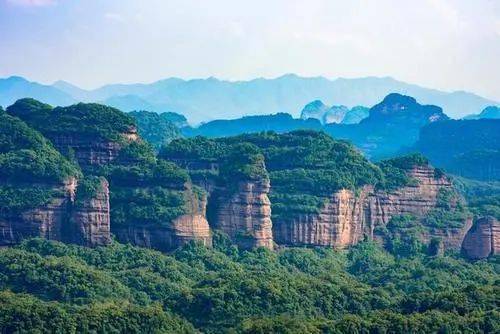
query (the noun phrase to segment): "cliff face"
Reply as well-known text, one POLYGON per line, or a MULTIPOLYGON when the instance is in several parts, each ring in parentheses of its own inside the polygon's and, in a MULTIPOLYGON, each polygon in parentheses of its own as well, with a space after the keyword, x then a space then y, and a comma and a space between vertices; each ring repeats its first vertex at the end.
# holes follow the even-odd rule
POLYGON ((273 239, 271 215, 271 205, 268 195, 270 188, 269 180, 260 180, 256 181, 243 181, 239 182, 236 192, 228 195, 227 190, 220 195, 217 199, 215 218, 215 228, 225 232, 243 248, 264 247, 269 249, 273 249, 273 239))
POLYGON ((352 191, 346 190, 342 190, 332 195, 326 202, 318 214, 299 214, 290 220, 275 219, 273 222, 273 233, 277 244, 293 245, 326 246, 340 248, 355 244, 361 239, 366 228, 365 209, 364 207, 371 189, 364 189, 357 197, 352 191))
POLYGON ((16 213, 0 214, 0 246, 14 245, 20 243, 23 239, 33 237, 40 237, 48 239, 76 243, 88 246, 104 245, 110 242, 109 225, 109 200, 107 186, 107 182, 103 183, 104 191, 98 192, 95 196, 84 201, 81 206, 75 206, 75 198, 78 182, 75 178, 70 178, 65 183, 56 185, 47 185, 55 194, 47 204, 36 208, 16 213))
POLYGON ((274 248, 271 214, 271 203, 268 197, 270 189, 270 182, 268 178, 248 179, 233 180, 229 182, 220 182, 219 176, 220 170, 220 163, 211 161, 205 161, 201 159, 182 159, 168 158, 189 171, 193 183, 205 190, 208 195, 208 211, 207 216, 209 223, 212 227, 225 233, 242 248, 249 249, 256 247, 274 248))
MULTIPOLYGON (((89 137, 85 134, 73 133, 57 133, 53 134, 48 134, 47 136, 58 150, 63 153, 68 153, 70 150, 79 164, 84 170, 94 166, 100 166, 108 163, 112 161, 117 157, 122 146, 119 142, 93 137, 89 137)), ((128 141, 134 141, 138 139, 137 131, 135 127, 131 127, 128 132, 122 133, 121 136, 128 141)))
POLYGON ((69 219, 68 210, 71 204, 71 199, 74 194, 76 184, 76 180, 72 178, 63 184, 44 184, 43 187, 55 192, 50 201, 50 202, 40 207, 20 212, 12 212, 0 214, 0 246, 7 246, 17 244, 26 238, 35 237, 40 237, 53 240, 62 240, 63 236, 62 230, 65 225, 64 223, 69 219))
POLYGON ((500 222, 493 217, 482 217, 475 221, 473 225, 466 235, 462 247, 462 251, 468 258, 476 260, 486 258, 492 255, 499 254, 500 252, 500 222))
MULTIPOLYGON (((175 218, 174 220, 161 225, 160 224, 141 222, 136 222, 125 224, 111 224, 111 231, 121 243, 130 243, 137 246, 151 248, 163 251, 170 251, 183 245, 191 241, 197 241, 207 246, 211 246, 212 242, 211 232, 206 217, 206 197, 199 198, 193 194, 192 189, 188 188, 185 195, 188 197, 186 205, 186 213, 175 218)), ((144 188, 143 191, 148 191, 144 188)))
MULTIPOLYGON (((355 244, 364 238, 375 239, 379 238, 374 233, 375 227, 387 225, 392 217, 407 214, 414 216, 418 219, 422 218, 438 205, 438 194, 443 189, 452 189, 452 185, 446 177, 434 177, 434 168, 426 167, 415 167, 408 172, 410 177, 414 178, 417 182, 413 185, 404 187, 391 192, 381 191, 375 191, 372 187, 366 186, 356 194, 348 190, 340 190, 331 196, 317 214, 298 214, 290 220, 274 220, 273 233, 277 244, 296 245, 325 246, 341 248, 355 244)), ((457 228, 428 228, 421 236, 424 242, 428 242, 432 237, 440 237, 445 248, 459 249, 466 231, 470 226, 470 220, 466 220, 463 227, 457 228)))
POLYGON ((72 207, 70 221, 73 230, 69 238, 75 243, 87 246, 105 245, 111 243, 110 232, 110 217, 109 194, 109 184, 104 178, 100 178, 98 187, 92 197, 81 199, 77 198, 76 202, 72 207))
POLYGON ((387 224, 392 216, 398 215, 409 214, 421 217, 428 213, 432 209, 436 207, 438 196, 441 189, 452 189, 452 183, 445 177, 435 177, 433 168, 425 166, 417 166, 408 171, 408 176, 416 180, 415 185, 407 186, 390 192, 378 191, 374 193, 370 196, 369 213, 370 224, 373 226, 380 224, 387 224))

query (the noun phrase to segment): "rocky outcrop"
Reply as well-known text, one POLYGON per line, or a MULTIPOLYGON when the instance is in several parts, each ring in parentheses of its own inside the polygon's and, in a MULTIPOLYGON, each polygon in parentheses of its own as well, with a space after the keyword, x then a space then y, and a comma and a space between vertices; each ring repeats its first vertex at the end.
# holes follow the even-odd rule
MULTIPOLYGON (((89 137, 85 134, 73 133, 56 133, 52 134, 47 134, 47 136, 55 146, 57 150, 64 154, 74 157, 81 167, 85 170, 95 166, 100 166, 108 163, 117 158, 123 145, 118 141, 113 141, 101 138, 89 137)), ((135 127, 131 127, 128 132, 122 133, 123 140, 130 141, 136 141, 138 138, 137 130, 135 127)))
POLYGON ((290 245, 323 246, 342 248, 351 245, 356 244, 363 236, 366 225, 364 206, 370 192, 370 188, 366 188, 358 195, 351 191, 347 190, 342 190, 332 195, 326 202, 318 214, 299 214, 290 220, 276 219, 273 222, 273 232, 275 239, 278 244, 290 245))
POLYGON ((439 192, 444 189, 452 190, 452 185, 450 181, 446 176, 436 177, 434 168, 426 166, 416 166, 407 172, 408 176, 414 180, 414 185, 406 186, 391 192, 380 191, 374 192, 370 197, 368 216, 370 221, 370 225, 375 226, 381 224, 385 225, 389 222, 390 218, 396 215, 410 214, 419 217, 421 217, 428 213, 431 209, 435 208, 437 203, 439 192))
POLYGON ((87 198, 79 198, 77 189, 77 197, 74 205, 71 211, 70 224, 73 230, 69 237, 72 242, 86 246, 97 246, 109 244, 111 242, 110 233, 110 217, 109 194, 109 185, 106 179, 100 178, 98 187, 93 195, 87 198))
POLYGON ((271 205, 268 195, 270 188, 270 184, 268 179, 254 181, 240 181, 235 192, 231 194, 225 189, 220 191, 220 196, 216 197, 217 202, 214 223, 215 227, 227 234, 241 247, 249 249, 256 247, 264 247, 269 249, 273 249, 273 239, 271 215, 271 205))
POLYGON ((18 244, 25 238, 40 237, 52 240, 63 240, 64 229, 69 218, 69 212, 76 185, 76 179, 70 178, 67 182, 60 184, 42 184, 36 185, 45 188, 53 193, 51 200, 43 206, 31 209, 21 212, 8 212, 0 214, 0 246, 8 246, 18 244))
POLYGON ((197 241, 207 246, 211 246, 212 242, 210 229, 206 218, 202 215, 184 215, 179 217, 168 226, 163 226, 143 224, 125 225, 127 226, 113 225, 112 232, 121 243, 130 243, 136 246, 156 249, 162 251, 170 251, 191 241, 197 241))
POLYGON ((254 179, 226 180, 222 182, 219 176, 220 166, 219 162, 194 159, 180 159, 168 157, 168 159, 188 170, 194 184, 204 189, 208 196, 208 209, 207 216, 210 226, 225 233, 242 248, 249 249, 256 247, 274 248, 271 214, 271 203, 268 197, 270 186, 269 178, 265 177, 254 179))
POLYGON ((188 189, 189 197, 187 213, 176 218, 170 222, 165 222, 164 225, 133 222, 133 224, 112 224, 112 232, 121 243, 129 243, 137 246, 156 249, 162 251, 170 251, 179 247, 191 241, 196 241, 208 246, 212 246, 212 238, 211 231, 206 216, 206 197, 198 199, 192 194, 191 189, 188 189))
POLYGON ((20 243, 23 239, 37 237, 53 240, 76 243, 87 246, 107 245, 110 241, 109 208, 109 198, 106 180, 102 181, 103 190, 97 192, 95 196, 75 204, 78 182, 76 178, 69 178, 65 183, 54 185, 43 184, 54 194, 49 202, 42 206, 21 212, 13 212, 6 214, 0 214, 0 246, 8 246, 20 243))
POLYGON ((464 255, 473 260, 483 259, 496 254, 500 254, 500 222, 493 217, 481 217, 475 221, 473 225, 466 235, 462 245, 462 251, 464 255))
MULTIPOLYGON (((376 226, 386 226, 392 217, 407 214, 414 216, 418 219, 423 217, 438 205, 438 194, 443 189, 452 189, 452 183, 444 176, 436 177, 433 168, 425 166, 411 168, 408 173, 416 182, 412 185, 388 192, 375 190, 371 187, 365 187, 356 193, 345 189, 337 192, 327 199, 318 214, 298 214, 289 220, 275 219, 273 230, 274 238, 278 244, 293 245, 324 246, 342 248, 355 244, 364 238, 378 239, 374 232, 376 226)), ((447 249, 459 249, 465 234, 471 224, 470 220, 466 220, 461 228, 427 228, 421 236, 424 242, 428 242, 434 237, 442 238, 443 246, 447 249)))

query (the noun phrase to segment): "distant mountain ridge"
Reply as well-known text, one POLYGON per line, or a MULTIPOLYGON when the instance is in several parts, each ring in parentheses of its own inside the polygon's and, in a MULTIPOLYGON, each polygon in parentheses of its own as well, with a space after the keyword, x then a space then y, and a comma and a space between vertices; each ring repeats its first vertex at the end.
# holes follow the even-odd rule
POLYGON ((437 105, 443 108, 444 112, 451 117, 458 118, 479 112, 489 105, 499 105, 498 101, 493 101, 468 92, 444 92, 402 82, 389 77, 370 77, 351 79, 340 78, 332 80, 322 77, 300 77, 293 74, 289 74, 273 79, 260 78, 247 81, 225 81, 214 78, 185 80, 177 78, 170 78, 147 84, 116 84, 108 85, 92 90, 85 90, 61 80, 51 85, 42 85, 17 76, 0 80, 0 105, 7 106, 24 97, 34 97, 41 101, 55 105, 68 105, 78 101, 89 102, 98 102, 117 107, 125 111, 141 109, 158 112, 172 111, 185 115, 191 124, 195 124, 221 118, 230 119, 250 115, 259 115, 285 112, 297 117, 303 106, 314 100, 320 100, 329 105, 344 105, 349 108, 359 105, 373 106, 391 92, 412 96, 422 103, 437 105))
POLYGON ((351 109, 345 106, 341 105, 328 106, 318 99, 307 104, 302 110, 300 116, 301 119, 305 120, 310 118, 317 119, 323 124, 339 123, 346 124, 354 124, 358 123, 369 115, 369 108, 361 106, 356 106, 351 109))
POLYGON ((283 133, 295 130, 316 130, 323 131, 335 138, 349 140, 369 157, 376 160, 393 156, 399 153, 403 148, 412 146, 418 139, 420 129, 430 123, 449 119, 439 106, 421 104, 412 97, 393 93, 388 95, 379 103, 368 110, 369 115, 358 123, 352 124, 340 124, 334 123, 322 124, 318 118, 322 117, 321 113, 330 110, 321 102, 315 101, 306 108, 308 116, 316 116, 303 119, 293 118, 290 114, 282 113, 268 115, 246 116, 238 119, 226 120, 222 119, 208 122, 194 128, 186 127, 181 130, 185 137, 203 136, 211 138, 231 136, 266 131, 273 131, 277 133, 283 133))
POLYGON ((496 106, 489 106, 484 109, 483 109, 481 113, 477 114, 469 115, 463 118, 466 119, 500 119, 500 107, 496 106))

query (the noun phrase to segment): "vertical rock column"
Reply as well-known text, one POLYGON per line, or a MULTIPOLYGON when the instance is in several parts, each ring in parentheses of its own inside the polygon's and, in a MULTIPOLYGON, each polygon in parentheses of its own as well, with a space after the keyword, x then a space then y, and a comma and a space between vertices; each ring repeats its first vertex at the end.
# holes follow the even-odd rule
POLYGON ((217 228, 226 233, 240 246, 244 248, 262 247, 273 249, 273 240, 271 214, 271 207, 268 195, 270 188, 269 180, 265 179, 256 181, 240 181, 237 186, 237 191, 232 194, 223 194, 217 197, 218 204, 215 223, 217 228))
POLYGON ((69 238, 72 242, 86 246, 99 246, 111 243, 110 230, 110 216, 109 193, 109 186, 106 179, 100 178, 98 186, 94 194, 90 197, 81 199, 77 197, 72 207, 70 222, 72 232, 69 238))
POLYGON ((473 225, 466 235, 462 245, 462 252, 470 259, 478 260, 486 258, 492 255, 499 254, 500 252, 500 222, 493 217, 481 217, 475 221, 473 225))

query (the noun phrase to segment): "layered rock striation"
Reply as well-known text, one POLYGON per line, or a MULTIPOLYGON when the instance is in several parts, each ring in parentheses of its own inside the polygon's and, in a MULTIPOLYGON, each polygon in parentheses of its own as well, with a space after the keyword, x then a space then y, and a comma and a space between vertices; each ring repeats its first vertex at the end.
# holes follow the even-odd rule
POLYGON ((73 230, 69 237, 72 242, 86 246, 105 245, 111 243, 110 230, 110 215, 109 192, 109 182, 103 177, 99 178, 93 194, 89 196, 81 196, 77 187, 77 194, 74 205, 72 207, 70 221, 73 230))
POLYGON ((70 178, 62 184, 42 185, 54 194, 47 203, 27 210, 0 214, 0 246, 8 246, 20 243, 23 239, 37 237, 53 240, 75 243, 91 247, 109 244, 111 240, 109 218, 109 199, 106 179, 102 181, 102 188, 92 196, 76 203, 76 195, 78 188, 78 179, 70 178))
POLYGON ((476 220, 466 235, 462 245, 462 251, 464 255, 471 259, 476 260, 483 259, 500 253, 500 222, 494 217, 489 216, 487 217, 482 217, 476 220))
POLYGON ((268 179, 263 179, 254 181, 240 181, 237 186, 237 190, 232 194, 227 192, 227 189, 219 190, 219 195, 214 195, 217 199, 214 221, 214 227, 226 233, 242 247, 245 248, 264 247, 270 249, 274 248, 271 214, 271 205, 268 195, 270 188, 270 184, 268 179))
MULTIPOLYGON (((452 190, 453 186, 448 178, 444 176, 436 177, 434 169, 428 166, 415 166, 408 171, 408 176, 413 179, 413 184, 392 191, 376 190, 371 186, 366 186, 356 192, 343 189, 336 192, 327 199, 317 214, 298 214, 288 219, 273 219, 273 234, 277 243, 293 246, 299 245, 314 246, 324 246, 342 248, 353 245, 366 238, 383 241, 381 236, 376 234, 376 229, 387 225, 393 217, 404 215, 410 215, 419 219, 423 219, 433 210, 439 207, 439 195, 444 190, 452 190)), ((463 239, 471 223, 469 218, 465 218, 461 227, 426 227, 420 236, 424 242, 428 243, 433 237, 441 238, 445 249, 459 249, 463 239)))
POLYGON ((121 134, 125 142, 120 142, 98 137, 92 137, 85 134, 75 133, 54 133, 47 135, 57 149, 64 154, 74 158, 83 170, 88 170, 93 167, 98 167, 110 163, 118 157, 120 151, 128 141, 134 141, 138 139, 137 131, 135 127, 131 127, 127 132, 121 134))

